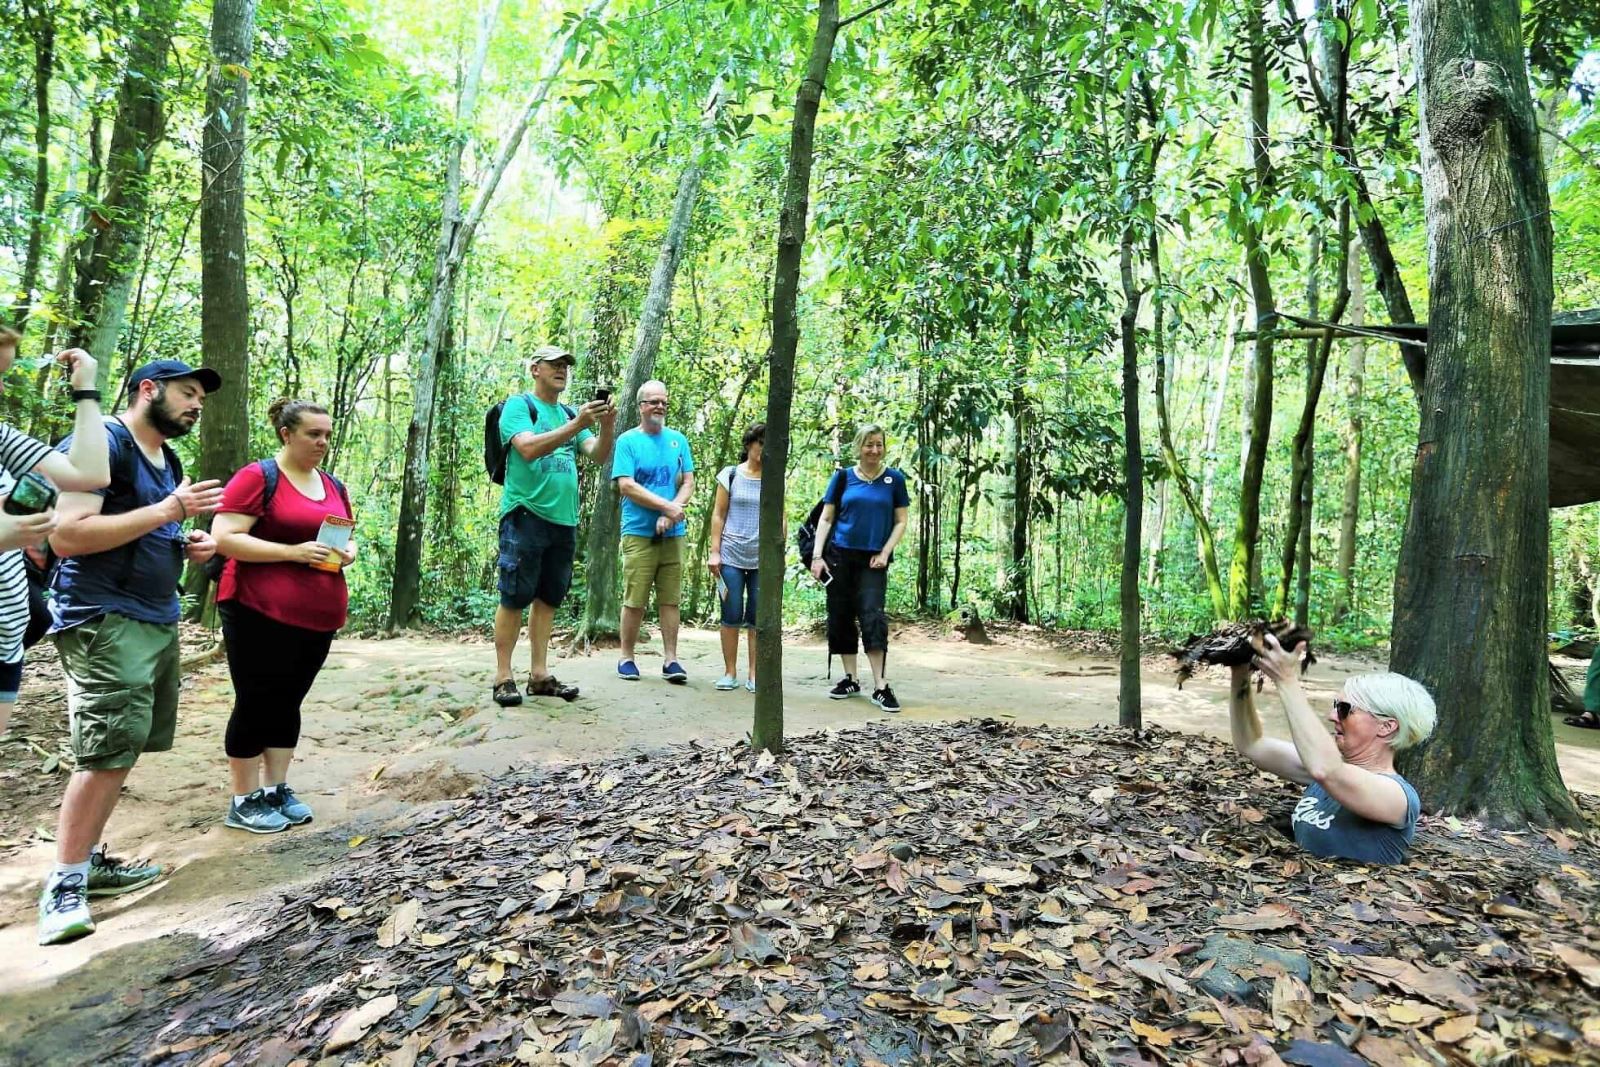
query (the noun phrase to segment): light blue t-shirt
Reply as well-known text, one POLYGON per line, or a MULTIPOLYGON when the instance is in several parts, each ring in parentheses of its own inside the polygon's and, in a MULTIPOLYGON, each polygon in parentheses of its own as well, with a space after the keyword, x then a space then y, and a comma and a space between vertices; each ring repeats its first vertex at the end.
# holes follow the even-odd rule
MULTIPOLYGON (((631 477, 642 487, 660 497, 670 500, 677 494, 681 475, 695 470, 685 435, 665 427, 657 434, 648 434, 636 426, 617 437, 611 475, 614 480, 623 476, 631 477)), ((655 536, 655 525, 662 512, 643 507, 623 496, 621 506, 622 534, 649 537, 655 536)), ((686 523, 680 521, 664 536, 681 538, 686 532, 686 523)))
POLYGON ((1420 812, 1420 798, 1413 786, 1398 774, 1389 776, 1400 784, 1406 797, 1406 810, 1402 825, 1397 827, 1368 819, 1347 810, 1318 783, 1312 782, 1296 806, 1292 818, 1296 842, 1312 854, 1326 858, 1342 858, 1370 864, 1394 864, 1403 862, 1415 834, 1416 823, 1420 812))

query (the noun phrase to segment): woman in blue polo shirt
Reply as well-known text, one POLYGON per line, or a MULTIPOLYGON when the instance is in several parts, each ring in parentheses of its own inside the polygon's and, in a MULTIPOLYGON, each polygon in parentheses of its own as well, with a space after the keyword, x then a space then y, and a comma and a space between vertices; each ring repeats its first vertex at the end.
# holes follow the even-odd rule
POLYGON ((867 424, 860 427, 854 438, 855 466, 834 472, 825 495, 810 570, 819 581, 827 581, 827 630, 830 653, 840 655, 846 674, 828 693, 831 699, 844 699, 862 693, 857 678, 858 644, 865 649, 873 677, 872 703, 886 712, 902 710, 885 674, 888 631, 885 609, 888 564, 907 527, 910 501, 904 474, 895 468, 885 468, 886 436, 880 425, 867 424))

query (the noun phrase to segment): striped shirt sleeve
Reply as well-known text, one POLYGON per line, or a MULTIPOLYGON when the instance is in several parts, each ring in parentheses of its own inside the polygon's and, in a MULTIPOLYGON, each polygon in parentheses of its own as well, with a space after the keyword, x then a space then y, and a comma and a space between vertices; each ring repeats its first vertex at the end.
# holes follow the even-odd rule
POLYGON ((38 464, 51 450, 49 446, 5 424, 0 424, 0 466, 15 479, 19 479, 38 464))

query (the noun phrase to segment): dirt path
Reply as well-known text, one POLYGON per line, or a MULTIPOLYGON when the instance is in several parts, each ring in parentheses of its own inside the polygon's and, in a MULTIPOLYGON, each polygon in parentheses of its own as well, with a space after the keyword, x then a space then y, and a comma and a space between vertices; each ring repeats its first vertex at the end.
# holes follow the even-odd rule
MULTIPOLYGON (((389 641, 339 641, 308 703, 305 734, 293 779, 318 816, 312 826, 265 838, 223 830, 226 770, 219 748, 232 696, 224 664, 204 666, 187 679, 177 749, 146 759, 135 772, 109 829, 116 854, 148 856, 169 866, 172 875, 146 891, 99 903, 94 936, 47 950, 34 945, 34 908, 39 878, 53 857, 52 846, 34 827, 53 827, 54 810, 10 810, 0 835, 0 1034, 83 999, 106 1002, 120 969, 158 970, 188 951, 196 938, 238 933, 276 905, 278 892, 316 878, 348 851, 351 839, 399 830, 432 803, 461 796, 483 776, 540 764, 559 764, 698 739, 714 746, 742 738, 750 728, 752 696, 712 690, 721 665, 714 631, 689 631, 681 649, 692 683, 671 687, 657 679, 659 654, 642 653, 643 683, 623 683, 615 677, 613 652, 557 662, 557 671, 586 694, 572 706, 541 700, 517 709, 499 709, 487 698, 493 651, 482 641, 406 638, 389 641)), ((994 716, 1025 723, 1078 726, 1115 720, 1117 677, 1113 658, 1056 649, 1029 636, 1001 636, 993 646, 976 646, 918 631, 895 634, 890 668, 908 720, 937 721, 966 716, 994 716)), ((786 646, 786 731, 797 734, 849 724, 883 715, 864 700, 827 701, 823 645, 802 639, 786 646)), ((1159 660, 1148 662, 1145 680, 1145 720, 1174 729, 1226 736, 1222 675, 1198 677, 1180 693, 1159 660)), ((1600 794, 1600 735, 1557 724, 1558 751, 1569 786, 1600 794)), ((1308 680, 1315 700, 1332 696, 1344 677, 1371 665, 1329 656, 1308 680)), ((1269 697, 1268 723, 1282 723, 1269 697)))

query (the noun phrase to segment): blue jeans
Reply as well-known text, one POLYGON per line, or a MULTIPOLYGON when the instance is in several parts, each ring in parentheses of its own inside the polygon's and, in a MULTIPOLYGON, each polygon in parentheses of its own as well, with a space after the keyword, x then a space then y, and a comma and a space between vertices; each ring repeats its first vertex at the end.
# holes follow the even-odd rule
POLYGON ((721 624, 726 627, 741 627, 753 629, 756 624, 756 607, 758 600, 758 571, 754 569, 745 569, 724 565, 721 568, 721 576, 728 589, 728 596, 721 604, 721 624))

